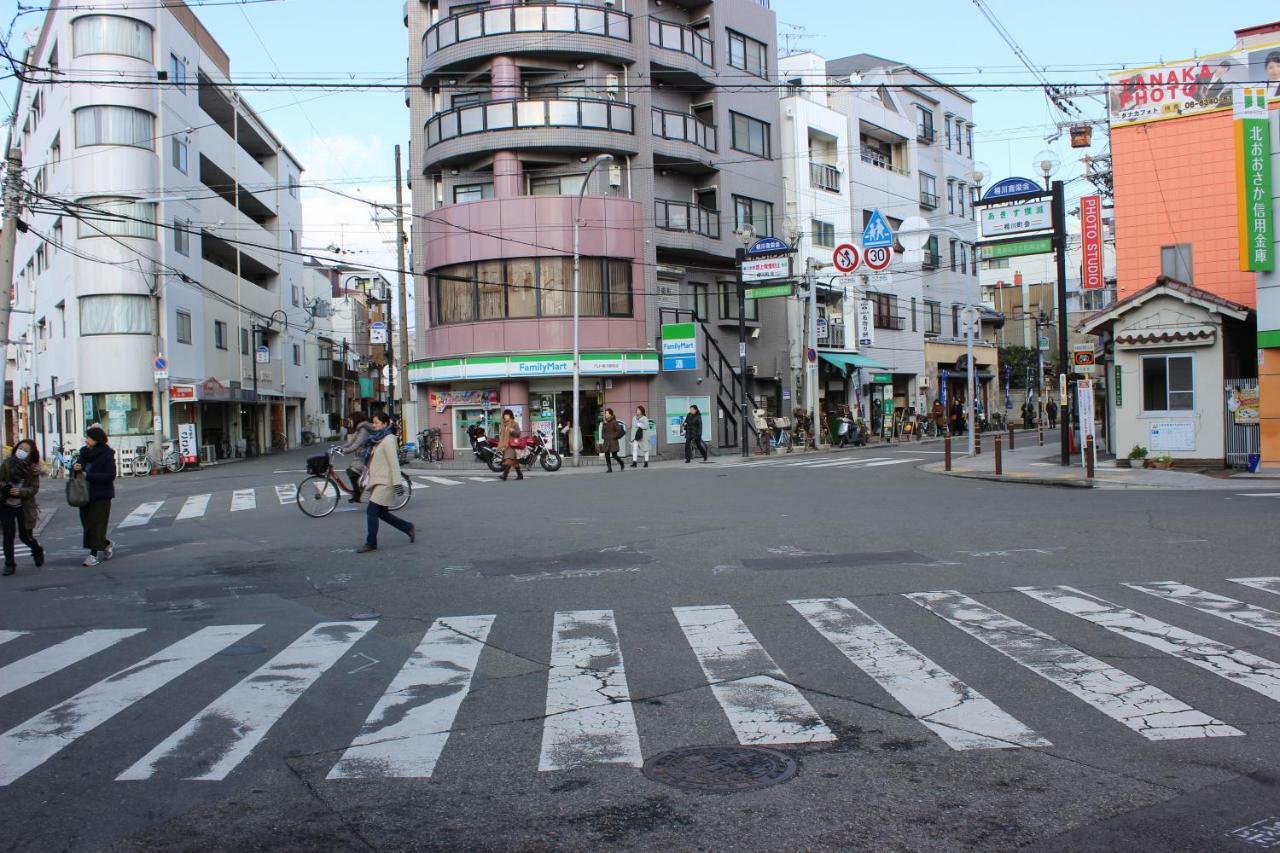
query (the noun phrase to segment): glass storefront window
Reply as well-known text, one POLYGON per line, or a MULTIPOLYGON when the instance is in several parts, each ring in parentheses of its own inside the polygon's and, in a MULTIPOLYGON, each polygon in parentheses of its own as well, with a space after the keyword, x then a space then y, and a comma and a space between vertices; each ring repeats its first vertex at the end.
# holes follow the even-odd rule
POLYGON ((153 412, 152 407, 152 394, 143 392, 88 394, 83 396, 86 429, 94 423, 99 423, 110 438, 129 435, 149 435, 152 431, 153 412))

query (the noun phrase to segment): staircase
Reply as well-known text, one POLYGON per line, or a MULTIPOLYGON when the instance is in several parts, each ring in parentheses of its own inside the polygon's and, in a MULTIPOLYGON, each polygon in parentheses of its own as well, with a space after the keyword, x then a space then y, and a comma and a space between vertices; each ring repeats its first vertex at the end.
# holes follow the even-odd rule
MULTIPOLYGON (((742 443, 740 433, 742 380, 735 371, 737 365, 726 357, 704 322, 698 321, 707 347, 702 351, 704 373, 707 378, 716 379, 715 400, 719 413, 715 421, 720 425, 717 446, 721 448, 739 447, 742 443)), ((753 444, 758 439, 758 431, 749 413, 745 427, 749 434, 749 443, 753 444)))

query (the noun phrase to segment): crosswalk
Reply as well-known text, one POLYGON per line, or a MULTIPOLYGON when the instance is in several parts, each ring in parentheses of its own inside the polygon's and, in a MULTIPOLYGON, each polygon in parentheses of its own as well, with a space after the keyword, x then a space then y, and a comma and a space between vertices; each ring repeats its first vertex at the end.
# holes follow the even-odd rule
POLYGON ((878 468, 913 463, 925 462, 924 456, 898 456, 890 457, 854 456, 850 457, 838 456, 824 456, 815 459, 799 458, 785 455, 733 464, 733 469, 770 467, 777 468, 810 469, 845 469, 878 468))
MULTIPOLYGON (((261 624, 210 625, 169 643, 138 627, 101 628, 63 637, 0 629, 0 788, 37 774, 66 748, 94 740, 96 730, 125 712, 146 734, 110 772, 117 781, 226 779, 242 767, 286 718, 304 727, 319 704, 298 701, 310 691, 334 690, 347 654, 377 660, 358 651, 379 629, 374 618, 316 623, 295 639, 256 645, 271 658, 250 672, 212 663, 218 654, 268 628, 261 624), (163 727, 147 726, 148 713, 172 721, 163 727), (189 701, 195 708, 171 717, 174 708, 189 701)), ((790 619, 784 626, 751 624, 765 617, 724 604, 673 607, 667 615, 675 654, 691 657, 719 714, 699 721, 746 745, 820 745, 836 741, 839 729, 819 710, 828 696, 865 692, 861 677, 883 696, 856 703, 885 705, 953 751, 1041 749, 1077 734, 1077 727, 1059 725, 1057 705, 1031 696, 1015 715, 995 701, 1007 676, 991 666, 965 673, 951 672, 911 644, 901 612, 876 604, 893 619, 880 619, 846 597, 794 599, 769 617, 790 619), (835 651, 837 689, 811 693, 812 672, 798 680, 785 671, 757 633, 760 627, 785 631, 793 641, 785 660, 802 660, 835 651)), ((450 737, 487 702, 505 708, 514 700, 506 668, 513 640, 491 644, 498 614, 437 617, 405 658, 389 659, 381 695, 344 730, 350 744, 333 753, 326 780, 432 778, 452 754, 455 768, 469 766, 483 740, 450 737)), ((639 768, 646 757, 646 726, 656 725, 655 710, 638 716, 635 707, 668 687, 653 682, 651 624, 627 641, 628 615, 597 609, 554 612, 548 640, 526 635, 519 656, 545 663, 536 771, 551 772, 601 765, 639 768), (637 659, 639 678, 628 672, 637 659)), ((1105 660, 957 590, 942 589, 901 595, 957 632, 945 642, 978 644, 1048 683, 1056 696, 1080 701, 1083 713, 1098 715, 1083 733, 1094 740, 1094 728, 1113 724, 1115 734, 1159 742, 1247 736, 1258 715, 1243 711, 1222 720, 1126 670, 1130 657, 1109 650, 1105 660)), ((1227 692, 1240 689, 1280 703, 1280 663, 1071 586, 1013 588, 1048 623, 1063 614, 1186 665, 1179 686, 1198 670, 1227 692)), ((1176 581, 1125 583, 1122 589, 1145 594, 1164 613, 1196 613, 1199 625, 1228 626, 1280 637, 1280 611, 1176 581)), ((1242 592, 1280 595, 1280 577, 1240 577, 1227 580, 1242 592)), ((348 683, 339 687, 343 708, 367 707, 350 696, 348 683)), ((1224 694, 1217 708, 1232 711, 1244 694, 1224 694)), ((683 731, 694 722, 670 717, 662 725, 683 731)), ((329 715, 324 725, 343 738, 329 715)), ((1194 688, 1199 698, 1217 692, 1194 688)))

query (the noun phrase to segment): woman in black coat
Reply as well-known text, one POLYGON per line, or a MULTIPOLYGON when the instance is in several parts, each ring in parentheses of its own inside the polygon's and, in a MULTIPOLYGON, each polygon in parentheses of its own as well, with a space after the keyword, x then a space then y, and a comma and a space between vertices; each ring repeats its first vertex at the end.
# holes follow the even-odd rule
POLYGON ((80 452, 73 466, 73 475, 83 475, 88 482, 90 502, 79 508, 81 522, 84 534, 83 545, 90 552, 82 564, 88 568, 99 564, 98 552, 102 552, 104 560, 110 560, 113 555, 113 544, 106 536, 109 524, 111 503, 115 495, 114 483, 117 473, 114 450, 108 445, 106 433, 99 427, 90 427, 86 432, 86 445, 80 452))
POLYGON ((708 461, 708 450, 702 438, 702 418, 699 408, 695 405, 691 405, 683 423, 683 429, 685 440, 685 462, 690 463, 695 446, 701 454, 703 463, 708 461))

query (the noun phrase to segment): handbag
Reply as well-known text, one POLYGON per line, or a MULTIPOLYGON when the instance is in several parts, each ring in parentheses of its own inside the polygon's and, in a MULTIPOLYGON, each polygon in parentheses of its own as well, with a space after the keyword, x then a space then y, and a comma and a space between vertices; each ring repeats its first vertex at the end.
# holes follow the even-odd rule
POLYGON ((68 479, 66 486, 66 495, 67 503, 73 507, 80 507, 87 506, 90 501, 90 497, 88 484, 83 475, 78 476, 73 476, 68 479))

